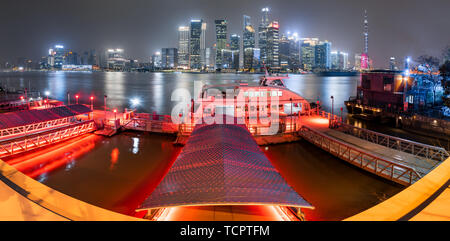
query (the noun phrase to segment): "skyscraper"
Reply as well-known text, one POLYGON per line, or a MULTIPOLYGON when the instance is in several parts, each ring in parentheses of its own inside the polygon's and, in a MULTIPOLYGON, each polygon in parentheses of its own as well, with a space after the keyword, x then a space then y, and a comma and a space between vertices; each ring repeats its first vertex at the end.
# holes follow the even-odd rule
POLYGON ((280 68, 279 51, 279 25, 278 21, 274 21, 269 24, 267 34, 267 49, 266 47, 267 55, 267 61, 266 65, 271 68, 280 68))
POLYGON ((220 69, 224 67, 224 50, 226 49, 227 41, 227 21, 225 20, 215 20, 216 43, 216 69, 220 69))
POLYGON ((258 46, 260 49, 260 56, 261 62, 262 62, 266 63, 267 59, 267 36, 268 28, 270 23, 269 12, 269 7, 268 9, 267 7, 262 9, 262 18, 261 23, 258 29, 258 46))
POLYGON ((190 67, 189 62, 189 34, 190 36, 189 30, 189 26, 180 26, 178 30, 178 66, 182 68, 187 69, 190 67))
POLYGON ((161 55, 161 67, 164 69, 170 69, 177 68, 178 62, 178 52, 177 48, 162 48, 161 55))
POLYGON ((255 46, 255 31, 252 25, 251 24, 251 19, 248 15, 244 15, 243 36, 243 68, 249 70, 253 68, 253 57, 254 53, 253 53, 255 46))
POLYGON ((315 45, 315 64, 313 68, 321 70, 325 70, 330 68, 330 62, 331 64, 330 57, 331 43, 327 41, 323 41, 325 42, 319 42, 319 43, 315 45))
POLYGON ((202 19, 201 29, 200 44, 200 62, 201 68, 205 68, 207 63, 206 58, 206 35, 207 25, 205 21, 204 23, 202 19))
POLYGON ((348 54, 344 52, 337 51, 333 51, 332 50, 330 60, 331 58, 331 69, 336 70, 340 70, 340 71, 349 69, 348 68, 348 54))
POLYGON ((318 43, 319 42, 318 38, 303 38, 302 40, 301 38, 300 51, 300 55, 301 65, 303 69, 303 70, 310 71, 314 68, 315 64, 315 47, 318 43))
POLYGON ((396 66, 396 62, 395 57, 390 57, 389 66, 390 70, 398 70, 396 66))
POLYGON ((189 51, 189 64, 191 69, 201 69, 201 54, 202 56, 201 48, 201 42, 203 42, 202 45, 205 42, 201 41, 202 37, 202 30, 203 20, 191 20, 190 30, 189 51))
POLYGON ((232 52, 232 64, 231 68, 235 69, 239 69, 239 64, 240 46, 240 36, 236 34, 234 34, 230 36, 230 48, 232 52))
POLYGON ((283 34, 280 39, 279 44, 279 52, 280 68, 284 70, 288 69, 289 68, 290 46, 289 40, 287 36, 283 34))

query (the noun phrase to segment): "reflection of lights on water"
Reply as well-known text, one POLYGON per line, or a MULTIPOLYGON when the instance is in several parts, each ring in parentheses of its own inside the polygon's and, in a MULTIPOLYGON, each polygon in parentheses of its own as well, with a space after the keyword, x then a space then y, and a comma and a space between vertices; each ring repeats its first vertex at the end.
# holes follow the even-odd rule
POLYGON ((48 178, 48 174, 46 173, 42 173, 38 178, 38 182, 42 183, 43 182, 47 180, 48 178))
POLYGON ((111 153, 111 159, 110 163, 111 162, 110 169, 111 171, 114 167, 116 163, 117 165, 119 154, 119 150, 118 148, 114 148, 111 153))
POLYGON ((133 142, 133 147, 132 152, 133 154, 137 154, 139 150, 139 138, 135 137, 132 138, 133 142))
POLYGON ((68 171, 72 169, 75 165, 75 160, 73 159, 71 160, 66 164, 65 171, 68 171))

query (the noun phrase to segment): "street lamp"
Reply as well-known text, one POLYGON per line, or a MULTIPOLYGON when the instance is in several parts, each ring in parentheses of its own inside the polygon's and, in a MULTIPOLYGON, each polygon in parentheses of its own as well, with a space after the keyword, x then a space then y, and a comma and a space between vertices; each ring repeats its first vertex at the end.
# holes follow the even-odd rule
POLYGON ((49 91, 45 91, 46 99, 45 103, 47 104, 45 105, 47 108, 48 98, 50 94, 50 92, 49 91))
POLYGON ((93 104, 94 96, 92 96, 90 97, 91 105, 91 110, 93 110, 93 104))
POLYGON ((334 117, 334 98, 335 97, 331 96, 332 106, 331 112, 331 116, 330 121, 331 121, 330 123, 330 127, 333 128, 334 126, 333 127, 334 123, 333 121, 334 117))
POLYGON ((115 109, 113 110, 114 114, 114 118, 115 122, 113 123, 116 123, 116 117, 117 109, 115 109))
POLYGON ((76 104, 78 104, 79 95, 75 95, 76 100, 76 104))

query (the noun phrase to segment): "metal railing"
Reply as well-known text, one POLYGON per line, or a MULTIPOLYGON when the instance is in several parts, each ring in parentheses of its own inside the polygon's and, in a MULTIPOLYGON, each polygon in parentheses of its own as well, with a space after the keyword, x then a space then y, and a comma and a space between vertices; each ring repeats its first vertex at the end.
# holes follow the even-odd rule
POLYGON ((382 177, 401 184, 404 185, 410 185, 420 179, 420 176, 414 168, 381 158, 360 149, 353 147, 333 138, 330 137, 312 129, 306 126, 302 126, 299 132, 301 136, 310 142, 333 155, 358 167, 382 177))
POLYGON ((0 158, 28 151, 34 149, 66 140, 95 130, 94 122, 91 120, 71 125, 66 127, 32 135, 19 138, 2 142, 0 142, 0 158))
POLYGON ((347 124, 343 123, 339 123, 341 131, 347 134, 349 134, 367 141, 393 149, 412 154, 416 156, 439 161, 443 161, 450 157, 450 154, 443 148, 416 142, 392 136, 361 128, 357 127, 347 124))

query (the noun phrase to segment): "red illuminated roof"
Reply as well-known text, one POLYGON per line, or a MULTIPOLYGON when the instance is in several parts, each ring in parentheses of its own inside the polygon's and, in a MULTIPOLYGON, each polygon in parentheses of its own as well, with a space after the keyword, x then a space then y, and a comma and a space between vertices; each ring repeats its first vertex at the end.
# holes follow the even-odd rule
POLYGON ((90 108, 84 105, 70 105, 68 106, 62 106, 44 109, 27 110, 21 111, 4 113, 0 114, 0 129, 4 129, 21 126, 42 122, 59 119, 67 117, 74 116, 91 112, 90 108))
POLYGON ((310 208, 314 208, 291 188, 266 157, 244 125, 234 125, 217 124, 213 125, 197 125, 180 154, 168 173, 154 191, 141 205, 138 210, 178 206, 230 205, 275 205, 310 208))

